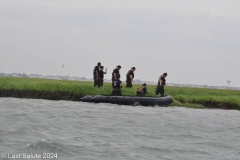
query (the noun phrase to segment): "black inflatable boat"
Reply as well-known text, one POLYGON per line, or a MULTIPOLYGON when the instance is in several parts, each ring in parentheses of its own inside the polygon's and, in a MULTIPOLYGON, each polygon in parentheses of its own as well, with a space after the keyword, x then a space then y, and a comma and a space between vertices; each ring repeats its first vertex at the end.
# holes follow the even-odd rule
POLYGON ((167 106, 173 102, 172 97, 168 96, 162 97, 149 97, 143 96, 145 97, 131 96, 108 96, 98 95, 96 96, 88 95, 81 98, 80 97, 80 101, 85 102, 103 103, 109 103, 125 105, 134 105, 151 106, 156 106, 154 105, 163 106, 167 106))

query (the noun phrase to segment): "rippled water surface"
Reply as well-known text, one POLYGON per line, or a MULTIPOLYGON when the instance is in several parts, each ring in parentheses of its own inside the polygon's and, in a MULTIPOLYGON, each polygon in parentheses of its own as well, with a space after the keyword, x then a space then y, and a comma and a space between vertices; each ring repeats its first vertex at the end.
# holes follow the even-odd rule
MULTIPOLYGON (((39 100, 8 98, 0 98, 0 152, 3 159, 11 159, 20 154, 20 159, 25 159, 22 154, 29 155, 33 154, 31 159, 37 159, 34 155, 42 156, 46 153, 57 155, 57 159, 72 160, 70 159, 93 160, 98 159, 109 160, 123 160, 132 159, 139 160, 143 159, 176 160, 240 160, 240 112, 235 110, 199 109, 192 109, 177 107, 159 107, 125 106, 109 104, 95 104, 79 102, 59 101, 39 100)), ((38 159, 43 159, 43 157, 38 157, 38 159)))

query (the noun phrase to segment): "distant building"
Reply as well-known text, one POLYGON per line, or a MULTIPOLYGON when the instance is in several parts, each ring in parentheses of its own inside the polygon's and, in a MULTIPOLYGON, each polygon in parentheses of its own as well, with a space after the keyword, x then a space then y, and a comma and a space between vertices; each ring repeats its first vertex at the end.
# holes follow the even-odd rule
POLYGON ((12 73, 12 76, 15 77, 21 77, 21 74, 19 73, 12 73))
POLYGON ((58 79, 63 80, 69 80, 69 76, 58 76, 58 79))
POLYGON ((42 75, 36 74, 29 74, 28 77, 31 78, 42 78, 42 75))

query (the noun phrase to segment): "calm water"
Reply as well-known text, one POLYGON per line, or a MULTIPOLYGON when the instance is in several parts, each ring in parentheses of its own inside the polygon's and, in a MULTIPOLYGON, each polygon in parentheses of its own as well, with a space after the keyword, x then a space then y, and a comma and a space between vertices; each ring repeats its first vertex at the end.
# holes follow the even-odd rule
POLYGON ((235 110, 196 109, 192 109, 176 107, 140 107, 126 106, 107 104, 95 104, 79 102, 39 100, 8 98, 0 98, 0 152, 3 159, 14 159, 18 156, 22 159, 47 159, 52 159, 57 156, 57 159, 106 160, 125 160, 130 159, 139 160, 143 159, 176 160, 240 160, 240 112, 235 110))

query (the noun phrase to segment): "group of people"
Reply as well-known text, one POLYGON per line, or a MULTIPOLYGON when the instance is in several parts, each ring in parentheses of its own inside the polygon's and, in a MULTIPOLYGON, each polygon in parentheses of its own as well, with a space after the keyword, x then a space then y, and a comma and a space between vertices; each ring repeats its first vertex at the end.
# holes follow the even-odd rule
MULTIPOLYGON (((112 91, 111 95, 116 96, 121 96, 122 94, 121 89, 123 85, 122 86, 122 82, 120 79, 120 72, 121 66, 119 65, 113 70, 112 75, 112 91)), ((97 66, 95 66, 93 72, 94 85, 96 88, 96 86, 100 87, 103 86, 104 78, 104 74, 108 73, 107 72, 107 67, 104 72, 104 65, 103 67, 99 61, 97 64, 97 66)), ((163 98, 164 94, 164 86, 166 83, 166 81, 167 73, 164 73, 164 74, 160 76, 158 80, 158 84, 156 88, 155 93, 156 95, 160 94, 163 98)), ((131 88, 132 87, 132 83, 134 83, 134 72, 136 69, 137 68, 133 67, 127 72, 126 77, 126 86, 127 88, 131 88)), ((143 96, 147 93, 148 93, 146 86, 147 86, 146 83, 143 83, 138 89, 137 87, 136 94, 138 96, 143 96)))

